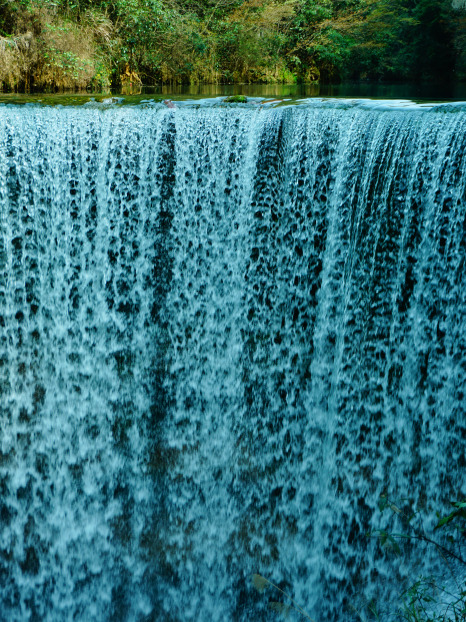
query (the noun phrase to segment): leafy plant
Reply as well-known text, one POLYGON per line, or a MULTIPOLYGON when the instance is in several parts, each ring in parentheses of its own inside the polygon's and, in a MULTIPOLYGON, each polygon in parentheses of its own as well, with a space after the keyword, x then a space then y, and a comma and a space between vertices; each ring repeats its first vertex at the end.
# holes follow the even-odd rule
POLYGON ((224 102, 229 103, 246 103, 247 101, 247 97, 243 95, 231 95, 233 96, 229 96, 224 99, 224 102))
MULTIPOLYGON (((379 509, 383 511, 388 508, 396 515, 401 518, 408 529, 407 533, 392 532, 385 529, 375 531, 368 535, 377 536, 380 540, 382 546, 391 545, 398 554, 400 551, 396 540, 417 541, 422 541, 436 548, 442 556, 452 558, 466 566, 466 561, 462 556, 460 552, 456 551, 451 547, 457 542, 451 533, 448 535, 447 540, 451 546, 447 546, 443 543, 433 539, 430 535, 427 534, 421 525, 415 523, 416 513, 408 513, 404 511, 396 504, 391 501, 383 494, 379 501, 379 509)), ((466 519, 466 502, 462 501, 450 503, 456 510, 445 516, 441 516, 437 513, 438 523, 434 528, 434 532, 458 519, 466 519)), ((465 530, 465 525, 461 524, 455 524, 454 527, 462 534, 465 530)))
POLYGON ((466 561, 461 550, 462 539, 466 530, 466 500, 451 502, 453 510, 445 515, 437 514, 437 523, 432 530, 441 538, 426 532, 419 518, 419 514, 401 509, 400 504, 393 502, 384 494, 379 500, 379 507, 382 512, 387 509, 404 525, 405 531, 394 531, 389 527, 371 532, 369 536, 378 538, 382 547, 393 551, 397 556, 402 555, 400 542, 424 543, 438 552, 445 565, 445 576, 420 577, 401 594, 402 609, 401 614, 403 619, 409 622, 466 622, 466 571, 459 578, 451 564, 452 560, 460 567, 466 567, 466 561), (450 578, 453 588, 446 587, 446 578, 450 578))

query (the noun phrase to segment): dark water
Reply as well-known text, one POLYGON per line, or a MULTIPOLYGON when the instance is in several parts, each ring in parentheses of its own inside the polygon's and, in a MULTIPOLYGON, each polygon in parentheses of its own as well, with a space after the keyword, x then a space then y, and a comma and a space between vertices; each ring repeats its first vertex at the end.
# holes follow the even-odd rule
POLYGON ((466 100, 466 84, 433 84, 386 84, 357 82, 332 85, 280 85, 243 84, 235 85, 171 85, 148 87, 130 86, 122 92, 91 93, 85 92, 72 93, 4 94, 0 93, 0 103, 12 103, 19 104, 28 102, 46 104, 80 105, 93 99, 98 100, 106 99, 112 96, 125 98, 122 103, 135 104, 142 99, 153 98, 161 100, 167 98, 176 100, 190 98, 196 99, 240 95, 263 98, 290 98, 294 100, 304 98, 341 98, 358 99, 362 98, 383 99, 407 99, 420 102, 425 101, 434 102, 466 100))
POLYGON ((406 499, 410 507, 427 511, 427 527, 435 525, 434 511, 466 493, 465 469, 466 283, 466 114, 461 106, 426 109, 316 102, 274 109, 254 104, 228 107, 207 102, 170 109, 153 103, 143 107, 94 106, 77 108, 0 107, 0 621, 33 620, 269 620, 274 615, 251 586, 251 574, 259 571, 288 592, 317 620, 355 620, 351 605, 376 595, 386 604, 405 579, 433 569, 427 552, 407 554, 395 564, 366 533, 381 526, 380 495, 406 499))
POLYGON ((159 94, 169 96, 193 96, 214 97, 224 95, 231 95, 242 94, 253 97, 291 97, 295 98, 310 97, 376 98, 389 99, 404 99, 438 101, 466 99, 466 84, 386 84, 357 82, 332 85, 259 85, 255 84, 247 85, 200 85, 152 87, 146 87, 142 89, 142 93, 149 94, 159 94))

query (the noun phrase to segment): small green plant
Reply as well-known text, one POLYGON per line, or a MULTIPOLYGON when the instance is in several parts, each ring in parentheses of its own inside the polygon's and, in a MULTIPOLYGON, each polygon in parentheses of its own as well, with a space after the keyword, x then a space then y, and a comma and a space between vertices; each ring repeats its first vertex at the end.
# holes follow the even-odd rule
POLYGON ((438 584, 436 578, 420 577, 417 581, 404 592, 402 596, 403 606, 402 614, 403 618, 407 622, 465 622, 466 618, 466 591, 457 584, 458 592, 453 592, 438 584))
POLYGON ((390 550, 398 556, 403 555, 399 542, 421 542, 436 549, 445 564, 445 576, 449 578, 452 587, 446 587, 442 578, 421 576, 400 595, 401 604, 400 617, 407 622, 466 622, 466 584, 464 571, 460 577, 452 566, 452 561, 459 567, 466 566, 466 561, 460 549, 461 540, 466 532, 466 501, 456 501, 451 503, 453 510, 446 515, 437 514, 438 521, 433 531, 443 530, 440 538, 426 532, 418 519, 420 514, 405 511, 400 508, 400 504, 393 503, 386 495, 382 495, 379 502, 379 507, 382 512, 387 509, 403 524, 404 532, 394 531, 390 528, 377 530, 367 535, 371 537, 377 537, 385 550, 390 550))
MULTIPOLYGON (((381 495, 379 503, 379 508, 382 512, 387 508, 400 518, 407 529, 406 533, 391 532, 386 529, 377 530, 367 535, 371 536, 375 536, 379 538, 382 546, 390 546, 399 554, 401 553, 397 540, 413 541, 422 541, 436 548, 443 557, 452 558, 466 566, 466 561, 462 556, 460 552, 452 549, 457 542, 453 533, 447 535, 446 540, 451 546, 446 546, 426 533, 423 528, 415 524, 415 518, 419 515, 416 513, 408 513, 400 509, 398 505, 389 500, 386 495, 381 495)), ((466 517, 466 501, 450 503, 455 509, 449 514, 445 516, 441 516, 437 513, 438 522, 434 529, 436 531, 447 525, 453 526, 457 533, 464 533, 466 528, 460 520, 465 521, 466 517)))
POLYGON ((229 96, 224 99, 224 102, 229 103, 247 103, 247 97, 243 95, 231 95, 233 96, 229 96))
POLYGON ((271 609, 279 613, 285 617, 293 610, 299 613, 307 619, 314 622, 312 618, 296 603, 292 597, 270 581, 261 575, 257 574, 253 574, 252 578, 253 584, 259 593, 263 593, 266 588, 271 587, 278 591, 288 599, 291 604, 288 604, 276 601, 271 601, 269 605, 271 609))

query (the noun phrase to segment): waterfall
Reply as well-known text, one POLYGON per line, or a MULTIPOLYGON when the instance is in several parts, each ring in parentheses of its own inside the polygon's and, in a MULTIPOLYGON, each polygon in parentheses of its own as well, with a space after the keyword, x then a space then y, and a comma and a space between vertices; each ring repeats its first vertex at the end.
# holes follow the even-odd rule
POLYGON ((351 620, 356 600, 380 594, 385 601, 404 577, 429 570, 427 552, 406 554, 394 565, 368 533, 380 526, 379 496, 409 500, 409 507, 431 513, 466 494, 465 418, 466 338, 466 110, 460 106, 388 108, 346 102, 311 102, 288 106, 154 105, 68 108, 0 106, 0 621, 256 621, 273 619, 265 598, 254 591, 250 575, 259 572, 290 594, 316 620, 351 620))

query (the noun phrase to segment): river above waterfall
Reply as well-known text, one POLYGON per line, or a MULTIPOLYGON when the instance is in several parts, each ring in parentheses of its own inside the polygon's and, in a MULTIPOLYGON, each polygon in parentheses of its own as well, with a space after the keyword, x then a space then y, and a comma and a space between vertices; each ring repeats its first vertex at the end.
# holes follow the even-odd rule
POLYGON ((197 99, 243 95, 247 97, 270 99, 281 98, 301 99, 306 98, 335 98, 358 99, 364 98, 381 99, 409 99, 420 102, 447 101, 466 101, 466 84, 456 83, 409 83, 397 84, 366 82, 355 82, 329 85, 321 84, 207 84, 149 86, 130 85, 125 89, 102 93, 77 92, 21 94, 9 93, 0 93, 0 103, 17 102, 34 102, 38 101, 51 103, 55 102, 76 105, 93 97, 99 99, 111 97, 123 97, 131 101, 148 98, 197 99))
POLYGON ((437 563, 425 549, 409 549, 396 561, 367 533, 382 527, 380 500, 388 497, 426 515, 426 529, 435 525, 435 511, 466 495, 464 389, 466 377, 466 111, 463 104, 415 104, 406 100, 391 101, 306 99, 282 103, 256 98, 245 104, 225 104, 223 99, 175 102, 174 109, 149 97, 132 107, 94 99, 79 107, 0 106, 0 622, 75 620, 257 621, 274 619, 265 596, 254 591, 250 576, 259 572, 288 593, 316 620, 353 620, 358 604, 377 597, 385 604, 419 573, 430 573, 437 563))

